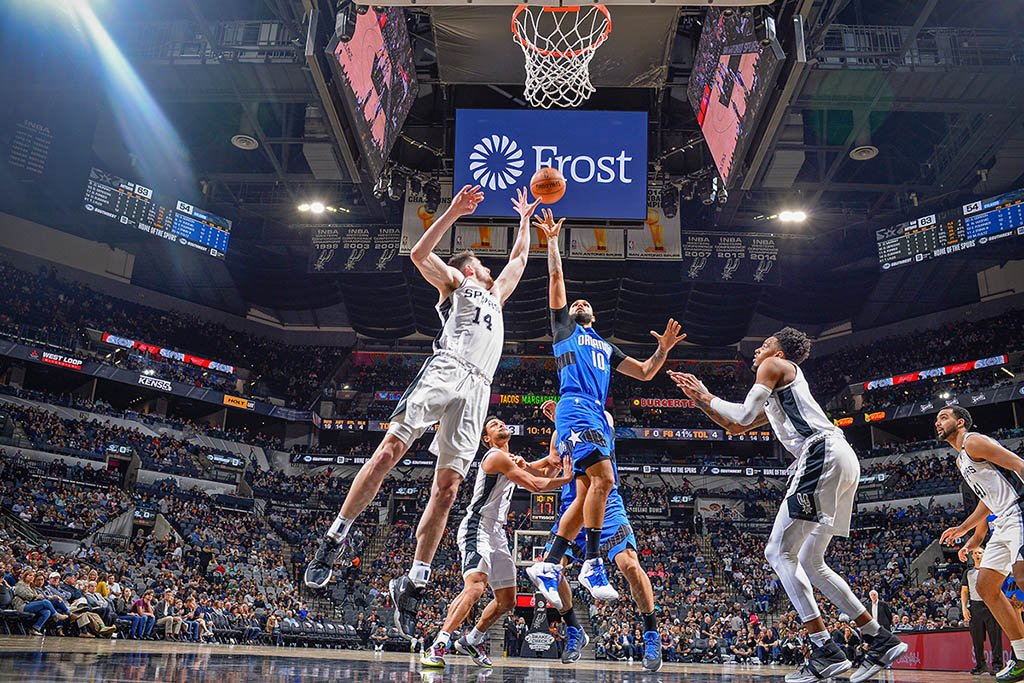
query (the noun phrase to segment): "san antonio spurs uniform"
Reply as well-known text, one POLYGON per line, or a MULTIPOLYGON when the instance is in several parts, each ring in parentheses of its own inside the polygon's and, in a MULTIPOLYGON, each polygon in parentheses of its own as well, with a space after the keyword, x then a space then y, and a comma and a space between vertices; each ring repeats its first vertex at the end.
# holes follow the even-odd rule
POLYGON ((488 575, 488 582, 493 590, 514 587, 516 583, 516 567, 509 548, 506 532, 507 518, 515 484, 503 474, 489 474, 481 467, 487 458, 496 452, 501 453, 500 449, 492 448, 484 455, 477 472, 472 499, 467 508, 466 514, 458 529, 457 540, 462 559, 463 578, 478 571, 488 575))
POLYGON ((986 545, 981 567, 994 570, 1004 575, 1010 574, 1012 566, 1024 544, 1024 513, 1021 508, 1024 483, 1019 474, 987 461, 977 461, 971 458, 965 448, 969 439, 980 435, 969 431, 964 437, 962 447, 957 456, 957 466, 966 482, 996 517, 991 524, 992 535, 986 545))
POLYGON ((504 338, 503 316, 500 300, 474 279, 466 277, 460 286, 435 307, 444 325, 433 343, 434 352, 407 389, 391 417, 389 432, 406 444, 410 444, 432 425, 438 422, 438 429, 429 449, 437 456, 437 467, 455 470, 464 478, 477 452, 490 397, 490 385, 501 355, 504 338))
MULTIPOLYGON (((860 472, 859 460, 841 432, 831 422, 812 395, 801 369, 794 364, 797 377, 789 384, 775 389, 765 403, 765 414, 774 432, 784 446, 796 459, 796 465, 782 506, 790 519, 816 522, 827 528, 832 535, 848 536, 860 472)), ((783 517, 781 509, 777 524, 783 517)))

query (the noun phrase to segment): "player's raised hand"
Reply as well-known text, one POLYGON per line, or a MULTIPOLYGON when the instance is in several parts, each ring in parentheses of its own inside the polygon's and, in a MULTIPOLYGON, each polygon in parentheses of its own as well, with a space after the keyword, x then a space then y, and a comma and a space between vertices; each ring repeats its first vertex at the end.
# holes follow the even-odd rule
POLYGON ((512 201, 514 207, 519 214, 521 218, 531 217, 541 201, 538 197, 533 203, 529 202, 526 188, 518 188, 516 196, 512 201))
POLYGON ((683 392, 686 396, 692 400, 696 400, 709 395, 702 382, 692 375, 685 373, 680 373, 669 371, 668 373, 670 378, 683 392))
POLYGON ((668 375, 675 383, 676 377, 683 378, 687 378, 696 383, 700 390, 706 393, 710 393, 710 392, 701 380, 691 373, 682 373, 670 370, 666 370, 668 375))
POLYGON ((480 190, 480 186, 475 186, 465 185, 453 198, 451 206, 449 210, 460 216, 467 215, 474 213, 479 203, 483 201, 484 195, 480 190))
POLYGON ((555 414, 557 406, 557 402, 550 399, 544 402, 543 402, 540 408, 542 412, 550 421, 555 422, 555 414))
POLYGON ((543 233, 548 241, 556 240, 563 224, 565 218, 559 219, 556 223, 551 209, 542 209, 542 219, 534 218, 534 227, 543 233))
POLYGON ((659 347, 666 353, 670 350, 687 336, 685 333, 681 333, 681 325, 673 319, 668 320, 664 333, 659 334, 651 329, 650 334, 657 339, 659 347))

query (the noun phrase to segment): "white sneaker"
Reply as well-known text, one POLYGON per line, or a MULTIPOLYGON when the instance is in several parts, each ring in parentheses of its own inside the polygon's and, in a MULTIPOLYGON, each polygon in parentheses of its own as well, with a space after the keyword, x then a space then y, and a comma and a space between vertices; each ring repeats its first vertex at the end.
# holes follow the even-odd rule
POLYGON ((538 591, 542 593, 550 606, 558 610, 562 610, 562 603, 558 591, 558 587, 561 574, 561 566, 546 562, 538 562, 527 568, 526 572, 538 591))
POLYGON ((585 561, 579 576, 579 581, 591 594, 597 600, 610 602, 619 599, 619 594, 609 583, 603 561, 599 557, 585 561))

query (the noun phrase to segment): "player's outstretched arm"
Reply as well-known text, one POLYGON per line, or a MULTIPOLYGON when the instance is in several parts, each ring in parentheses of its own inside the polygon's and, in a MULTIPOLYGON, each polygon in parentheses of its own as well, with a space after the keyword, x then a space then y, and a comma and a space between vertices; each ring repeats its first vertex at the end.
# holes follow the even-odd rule
POLYGON ((495 454, 488 458, 490 462, 489 469, 493 468, 521 487, 535 493, 556 490, 569 483, 573 478, 571 457, 567 454, 563 460, 560 476, 542 477, 532 474, 527 470, 516 465, 511 456, 501 457, 495 454))
POLYGON ((542 219, 535 219, 534 226, 546 236, 548 247, 549 295, 549 309, 554 310, 559 310, 567 306, 567 301, 562 268, 562 262, 558 244, 558 238, 564 219, 554 220, 552 212, 545 208, 542 212, 542 219))
POLYGON ((769 422, 762 408, 758 417, 750 425, 742 425, 727 419, 715 411, 710 406, 710 400, 712 396, 703 383, 693 375, 688 373, 681 373, 669 370, 667 374, 670 378, 695 404, 706 416, 731 434, 738 435, 762 426, 769 422))
POLYGON ((649 381, 654 378, 663 365, 670 350, 688 335, 681 333, 681 325, 673 319, 669 319, 664 332, 660 335, 653 330, 649 332, 658 342, 657 348, 650 358, 642 362, 617 352, 616 356, 621 356, 616 365, 616 358, 611 359, 617 371, 628 376, 644 381, 649 381))
POLYGON ((527 192, 525 188, 520 188, 512 202, 521 219, 515 241, 510 252, 508 263, 495 281, 492 291, 500 300, 503 305, 518 286, 527 264, 530 246, 530 220, 540 200, 530 203, 527 197, 527 192))
POLYGON ((438 219, 434 221, 417 242, 410 253, 410 257, 418 270, 426 280, 436 287, 443 298, 461 285, 463 276, 460 272, 444 263, 433 251, 446 231, 461 217, 473 213, 484 196, 479 187, 466 185, 453 198, 452 203, 438 219))

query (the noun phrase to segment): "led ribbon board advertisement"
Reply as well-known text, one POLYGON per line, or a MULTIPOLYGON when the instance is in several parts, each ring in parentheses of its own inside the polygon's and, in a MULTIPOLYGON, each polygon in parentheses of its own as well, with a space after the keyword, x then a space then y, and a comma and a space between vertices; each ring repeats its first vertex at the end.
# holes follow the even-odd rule
POLYGON ((925 379, 951 375, 991 367, 1006 365, 1008 358, 1005 354, 998 356, 953 364, 925 370, 872 380, 862 383, 865 391, 919 381, 925 379))
POLYGON ((647 220, 647 112, 495 110, 461 109, 457 110, 454 183, 456 189, 468 184, 481 186, 486 198, 477 208, 476 215, 517 217, 511 202, 517 188, 527 187, 534 172, 542 166, 558 168, 566 179, 566 195, 552 208, 558 217, 601 219, 647 220))

